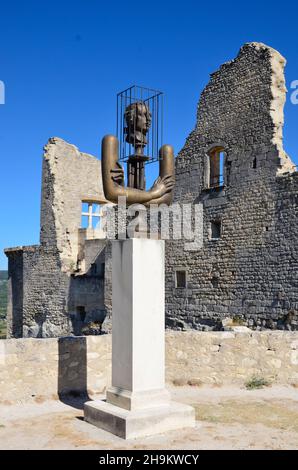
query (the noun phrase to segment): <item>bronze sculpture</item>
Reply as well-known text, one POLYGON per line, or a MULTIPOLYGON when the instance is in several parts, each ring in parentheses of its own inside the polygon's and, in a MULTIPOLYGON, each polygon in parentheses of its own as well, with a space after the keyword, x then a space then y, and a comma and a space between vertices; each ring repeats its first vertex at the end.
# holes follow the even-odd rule
POLYGON ((125 130, 127 136, 125 141, 134 145, 137 154, 142 155, 142 151, 147 143, 147 133, 150 127, 151 123, 151 113, 148 106, 143 102, 139 101, 131 104, 125 110, 125 119, 127 126, 125 130))
POLYGON ((104 192, 106 199, 117 204, 119 196, 125 196, 127 205, 138 203, 146 205, 153 204, 171 204, 174 184, 174 156, 173 147, 169 145, 163 145, 159 151, 159 176, 150 190, 145 191, 145 179, 144 164, 148 158, 142 153, 147 143, 146 135, 151 123, 151 117, 150 110, 144 102, 139 101, 128 106, 125 111, 125 118, 127 126, 125 129, 126 135, 126 142, 133 145, 135 153, 128 158, 128 187, 124 187, 124 170, 119 162, 118 147, 118 141, 117 137, 110 135, 105 136, 102 141, 102 175, 104 192))

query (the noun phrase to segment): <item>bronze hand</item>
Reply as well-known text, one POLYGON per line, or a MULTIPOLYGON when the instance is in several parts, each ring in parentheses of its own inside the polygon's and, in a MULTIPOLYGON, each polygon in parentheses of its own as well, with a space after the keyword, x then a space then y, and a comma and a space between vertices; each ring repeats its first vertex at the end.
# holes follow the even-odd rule
POLYGON ((116 162, 116 168, 112 169, 111 172, 111 177, 114 182, 122 186, 124 186, 124 170, 122 166, 121 166, 119 162, 116 162))
POLYGON ((124 175, 123 170, 118 160, 118 139, 112 135, 108 135, 103 138, 102 145, 102 175, 104 192, 106 199, 117 204, 119 196, 124 196, 128 205, 139 203, 148 205, 148 203, 161 203, 170 204, 172 199, 172 192, 174 184, 174 161, 173 148, 168 145, 164 145, 160 150, 160 171, 159 178, 149 191, 145 191, 133 188, 124 187, 124 175))

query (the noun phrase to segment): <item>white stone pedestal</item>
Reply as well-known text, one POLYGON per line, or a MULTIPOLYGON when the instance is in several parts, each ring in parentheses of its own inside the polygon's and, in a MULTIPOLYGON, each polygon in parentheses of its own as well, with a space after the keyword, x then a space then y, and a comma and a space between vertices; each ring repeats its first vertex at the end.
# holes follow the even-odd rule
POLYGON ((149 435, 184 427, 191 427, 195 425, 194 408, 170 401, 170 396, 165 387, 165 361, 164 272, 164 240, 134 239, 122 240, 113 241, 112 253, 112 386, 107 392, 106 401, 86 402, 84 409, 85 420, 125 439, 149 435))

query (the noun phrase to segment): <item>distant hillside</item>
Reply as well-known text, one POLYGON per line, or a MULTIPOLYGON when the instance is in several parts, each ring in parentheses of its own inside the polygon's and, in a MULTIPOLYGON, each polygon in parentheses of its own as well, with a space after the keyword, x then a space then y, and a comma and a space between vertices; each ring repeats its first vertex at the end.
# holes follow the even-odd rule
POLYGON ((7 271, 0 271, 0 319, 4 319, 6 317, 7 299, 7 275, 8 275, 7 271))
POLYGON ((6 320, 7 298, 7 271, 0 271, 0 339, 5 339, 6 337, 6 320))
POLYGON ((8 276, 8 272, 3 270, 0 270, 0 280, 7 280, 8 276))

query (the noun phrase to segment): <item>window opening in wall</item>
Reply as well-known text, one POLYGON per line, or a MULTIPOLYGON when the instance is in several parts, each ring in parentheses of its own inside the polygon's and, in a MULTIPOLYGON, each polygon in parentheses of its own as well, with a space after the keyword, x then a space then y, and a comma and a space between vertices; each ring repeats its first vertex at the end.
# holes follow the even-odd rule
POLYGON ((85 321, 86 315, 85 307, 83 306, 77 306, 76 310, 77 312, 77 316, 80 321, 83 322, 85 321))
POLYGON ((224 185, 224 179, 225 157, 225 152, 223 148, 217 147, 209 151, 209 187, 212 188, 219 187, 224 185))
POLYGON ((96 263, 92 263, 91 266, 91 275, 96 275, 97 273, 97 265, 96 263))
POLYGON ((178 270, 176 271, 175 272, 175 287, 178 288, 186 288, 186 271, 184 270, 178 270))
POLYGON ((257 168, 257 159, 256 156, 253 160, 252 164, 252 168, 255 169, 257 168))
POLYGON ((82 213, 81 228, 95 229, 99 229, 101 225, 101 220, 103 213, 102 209, 104 207, 98 203, 90 202, 84 202, 83 200, 82 205, 82 213))
POLYGON ((99 272, 100 273, 98 273, 101 278, 104 278, 105 272, 105 263, 101 263, 100 265, 99 272))
POLYGON ((220 238, 221 236, 221 221, 219 220, 213 220, 215 221, 211 221, 211 239, 215 240, 220 238))

